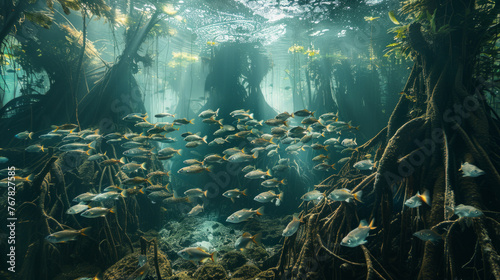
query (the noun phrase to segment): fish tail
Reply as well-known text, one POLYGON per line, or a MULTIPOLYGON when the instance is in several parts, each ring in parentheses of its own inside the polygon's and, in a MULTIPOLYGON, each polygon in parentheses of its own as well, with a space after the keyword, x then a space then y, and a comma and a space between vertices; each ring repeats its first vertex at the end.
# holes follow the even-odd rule
MULTIPOLYGON (((283 123, 285 126, 286 127, 290 126, 288 125, 288 121, 284 121, 284 123, 283 123)), ((292 113, 292 115, 293 115, 293 114, 292 113)))
POLYGON ((28 138, 31 139, 32 139, 32 137, 34 132, 30 132, 28 135, 28 138))
POLYGON ((123 157, 119 159, 119 163, 125 164, 125 157, 123 157))
POLYGON ((128 196, 126 190, 123 190, 120 194, 122 197, 127 198, 128 196))
POLYGON ((140 168, 144 170, 146 170, 146 162, 145 162, 141 164, 140 168))
POLYGON ((212 172, 212 166, 209 166, 205 168, 206 171, 211 172, 212 172))
POLYGON ((167 192, 170 192, 169 187, 168 189, 169 184, 168 182, 165 186, 165 190, 166 188, 167 192))
POLYGON ((117 208, 115 207, 117 206, 113 206, 110 210, 109 208, 109 212, 112 213, 116 213, 117 208))
POLYGON ((34 179, 34 175, 32 174, 31 174, 24 179, 29 182, 30 182, 34 179))
POLYGON ((218 117, 218 115, 220 108, 219 108, 214 112, 216 117, 217 115, 218 117))
POLYGON ((314 115, 315 111, 311 112, 311 114, 314 118, 314 115))
POLYGON ((181 155, 181 149, 179 149, 175 152, 179 155, 181 155))
POLYGON ((258 232, 260 233, 258 233, 251 237, 251 239, 256 245, 261 246, 262 233, 258 232))
POLYGON ((212 262, 216 262, 215 261, 214 257, 216 252, 214 250, 214 252, 210 254, 210 259, 211 257, 212 262))
POLYGON ((274 137, 273 136, 269 142, 272 144, 276 144, 272 141, 274 137))
POLYGON ((363 201, 361 199, 362 194, 362 190, 359 191, 353 194, 354 199, 358 201, 359 202, 363 203, 363 201))
POLYGON ((330 166, 331 168, 336 170, 335 166, 334 168, 335 164, 336 163, 333 164, 330 166))
POLYGON ((42 152, 44 152, 44 148, 42 144, 40 147, 40 148, 42 152))
POLYGON ((59 130, 59 127, 55 125, 51 125, 51 128, 55 130, 52 131, 55 132, 59 130))
POLYGON ((223 126, 223 120, 225 119, 221 119, 217 121, 220 126, 223 126))
POLYGON ((194 121, 193 123, 194 119, 192 119, 188 121, 190 122, 188 123, 194 124, 194 121))
POLYGON ((84 228, 79 231, 81 235, 88 236, 87 234, 89 230, 90 232, 91 227, 87 227, 85 228, 84 228))
POLYGON ((372 219, 370 222, 369 226, 368 224, 369 229, 375 229, 377 228, 373 226, 374 224, 375 219, 372 219))
POLYGON ((144 194, 146 193, 144 191, 145 187, 142 188, 139 190, 139 193, 144 194))
POLYGON ((268 169, 265 174, 266 175, 270 177, 272 177, 270 173, 270 170, 268 169))
POLYGON ((263 125, 263 121, 265 120, 262 120, 258 122, 258 125, 262 126, 263 125))
POLYGON ((203 193, 206 198, 207 196, 208 190, 205 190, 203 193))
POLYGON ((151 181, 148 179, 145 180, 151 185, 153 185, 151 181))
POLYGON ((259 208, 258 208, 255 213, 260 216, 263 215, 264 215, 264 206, 263 206, 259 208))
POLYGON ((278 200, 283 201, 283 192, 279 192, 281 193, 278 195, 278 200))
POLYGON ((257 151, 251 156, 255 159, 258 157, 258 152, 257 151))
POLYGON ((419 196, 421 199, 423 201, 430 206, 431 206, 429 191, 426 189, 425 189, 422 195, 419 196))
POLYGON ((88 147, 91 149, 95 149, 96 145, 96 141, 92 141, 92 142, 88 144, 88 147))
POLYGON ((286 178, 283 179, 279 182, 283 185, 286 185, 287 183, 287 182, 286 178))
POLYGON ((330 145, 326 145, 323 147, 325 151, 328 151, 327 147, 330 145))
POLYGON ((290 116, 293 118, 295 117, 293 112, 290 116))
POLYGON ((244 190, 240 193, 245 196, 247 196, 246 192, 249 190, 247 189, 244 190))
POLYGON ((226 156, 228 155, 225 155, 221 158, 226 161, 227 161, 227 160, 226 156))
POLYGON ((206 145, 207 143, 207 139, 206 141, 207 137, 208 136, 204 136, 202 139, 202 140, 206 145))

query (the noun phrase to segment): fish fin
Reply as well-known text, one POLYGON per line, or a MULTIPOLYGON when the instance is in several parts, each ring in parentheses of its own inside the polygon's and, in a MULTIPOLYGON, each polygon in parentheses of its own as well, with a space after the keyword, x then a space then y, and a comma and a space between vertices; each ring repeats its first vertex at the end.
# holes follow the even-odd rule
POLYGON ((290 116, 293 118, 295 117, 293 112, 290 116))
POLYGON ((258 157, 258 152, 257 151, 251 156, 255 159, 258 157))
POLYGON ((31 182, 34 178, 34 174, 31 174, 25 178, 26 181, 31 182))
POLYGON ((212 172, 212 166, 209 166, 205 168, 206 171, 211 172, 212 172))
POLYGON ((125 164, 125 157, 121 157, 123 158, 120 158, 119 162, 123 164, 125 164))
POLYGON ((315 111, 311 112, 311 114, 314 118, 314 115, 315 111))
POLYGON ((32 139, 32 137, 34 132, 30 132, 28 135, 28 138, 31 139, 32 139))
POLYGON ((146 162, 145 162, 141 164, 140 168, 144 170, 146 170, 146 162))
POLYGON ((231 197, 232 198, 230 198, 233 203, 235 203, 235 199, 231 197))
POLYGON ((354 199, 358 201, 359 202, 363 203, 363 201, 361 199, 362 194, 362 190, 359 191, 353 194, 354 199))
POLYGON ((278 198, 281 202, 283 199, 283 194, 285 193, 281 192, 280 193, 278 196, 278 198))
POLYGON ((256 245, 261 246, 262 233, 258 232, 260 233, 258 233, 251 237, 251 239, 256 245))
POLYGON ((128 197, 127 194, 126 190, 123 190, 120 194, 121 196, 125 198, 128 197))
POLYGON ((264 206, 261 207, 256 210, 256 214, 260 216, 263 215, 264 215, 264 206))
POLYGON ((325 150, 326 151, 328 151, 327 147, 330 145, 327 145, 323 147, 325 150))
MULTIPOLYGON (((145 188, 144 187, 140 189, 139 191, 140 192, 138 193, 145 194, 144 191, 145 188)), ((168 189, 167 188, 167 190, 168 190, 168 189)))
POLYGON ((202 139, 203 142, 207 144, 207 140, 206 142, 207 136, 204 136, 202 139))
POLYGON ((175 152, 179 155, 181 155, 181 149, 179 149, 175 152))
POLYGON ((227 161, 227 160, 226 156, 228 155, 225 155, 221 158, 226 161, 227 161))
POLYGON ((363 218, 360 222, 360 223, 358 227, 361 227, 359 228, 363 227, 367 227, 369 226, 368 222, 364 219, 363 218))
POLYGON ((368 224, 369 229, 375 229, 377 228, 373 226, 374 224, 375 219, 372 219, 370 222, 369 226, 368 224))
POLYGON ((194 119, 192 119, 188 121, 189 123, 194 124, 193 120, 194 122, 194 119))
POLYGON ((90 231, 91 227, 87 227, 80 230, 81 235, 88 236, 87 233, 88 235, 88 231, 90 231))
POLYGON ((116 213, 116 208, 117 210, 116 206, 113 206, 110 210, 109 208, 109 212, 112 213, 116 213))
POLYGON ((247 196, 246 191, 247 193, 248 189, 246 189, 240 192, 242 193, 239 193, 245 196, 247 196))
POLYGON ((272 177, 270 173, 270 172, 269 168, 265 174, 270 177, 272 177))
POLYGON ((210 254, 210 259, 211 257, 212 262, 216 262, 215 261, 214 257, 216 252, 214 250, 214 252, 210 254))
POLYGON ((207 197, 208 190, 207 190, 203 192, 204 196, 207 197))
POLYGON ((429 195, 429 191, 426 189, 425 189, 422 195, 419 196, 421 199, 423 201, 430 206, 431 206, 430 196, 429 195))
MULTIPOLYGON (((284 121, 284 123, 283 123, 285 126, 286 127, 290 126, 288 125, 288 121, 284 121)), ((292 115, 293 115, 293 114, 292 113, 292 115)))

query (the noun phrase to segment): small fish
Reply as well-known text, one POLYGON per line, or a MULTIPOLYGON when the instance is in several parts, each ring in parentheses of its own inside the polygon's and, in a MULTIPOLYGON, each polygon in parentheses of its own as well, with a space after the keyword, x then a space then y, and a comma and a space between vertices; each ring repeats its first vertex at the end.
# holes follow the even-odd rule
POLYGON ((262 126, 263 124, 263 120, 259 121, 255 120, 250 120, 245 123, 248 126, 254 126, 252 127, 258 126, 262 126))
POLYGON ((175 114, 165 113, 160 113, 155 115, 156 118, 171 117, 175 117, 175 114))
POLYGON ((442 240, 442 236, 435 232, 435 231, 429 229, 425 229, 416 232, 412 235, 422 240, 423 241, 430 241, 434 243, 436 243, 442 240))
POLYGON ((172 122, 175 124, 185 125, 186 124, 195 124, 193 123, 194 119, 188 120, 185 118, 181 119, 176 119, 172 122))
POLYGON ((123 118, 124 121, 135 122, 141 121, 145 121, 148 116, 147 117, 147 113, 144 114, 140 113, 133 113, 129 114, 123 118))
POLYGON ((270 179, 269 179, 262 182, 261 185, 265 187, 277 187, 279 184, 284 185, 287 183, 286 180, 287 179, 278 180, 274 178, 270 179))
POLYGON ((314 116, 314 112, 312 112, 306 109, 302 109, 304 110, 300 110, 293 113, 294 117, 295 116, 303 117, 314 116))
POLYGON ((52 132, 55 132, 59 130, 72 130, 78 127, 78 125, 74 124, 64 124, 60 126, 58 126, 52 125, 51 128, 55 130, 52 132))
POLYGON ((229 143, 226 139, 219 137, 220 138, 216 138, 212 141, 208 143, 208 147, 209 146, 221 145, 225 143, 229 143))
POLYGON ((478 217, 483 215, 483 212, 474 207, 469 205, 459 204, 459 205, 452 209, 447 208, 449 209, 447 210, 453 210, 454 214, 456 214, 459 218, 466 217, 478 217))
POLYGON ((429 192, 428 190, 424 190, 424 193, 421 195, 418 191, 417 194, 405 201, 404 205, 410 208, 414 208, 418 207, 422 205, 422 202, 424 202, 430 206, 431 206, 429 194, 429 192))
POLYGON ((309 125, 319 122, 319 120, 311 116, 310 117, 304 118, 301 122, 301 124, 308 125, 309 125))
POLYGON ((213 116, 217 116, 219 112, 219 109, 218 109, 215 111, 214 111, 210 109, 209 109, 207 110, 206 110, 202 112, 198 115, 198 117, 203 118, 209 118, 213 116))
POLYGON ((334 201, 344 201, 349 203, 352 199, 362 202, 361 200, 362 192, 361 190, 355 193, 353 193, 349 190, 345 188, 341 189, 336 189, 329 194, 328 198, 334 201))
POLYGON ((334 169, 335 169, 335 164, 329 165, 328 163, 324 162, 321 163, 313 167, 314 170, 320 170, 325 171, 331 168, 334 169))
POLYGON ((125 157, 143 156, 148 156, 153 154, 153 152, 152 152, 154 149, 149 150, 144 148, 133 148, 123 152, 123 155, 127 156, 125 157))
POLYGON ((170 147, 168 147, 163 149, 159 151, 158 150, 158 155, 161 156, 166 156, 170 155, 175 154, 181 155, 181 149, 176 150, 170 147))
POLYGON ((261 246, 261 241, 262 235, 263 234, 259 233, 253 236, 250 233, 246 232, 236 240, 235 244, 235 248, 238 250, 243 250, 248 247, 248 245, 252 242, 256 244, 257 246, 261 246))
POLYGON ((44 134, 39 136, 40 139, 45 140, 49 140, 62 137, 64 135, 62 135, 58 133, 54 133, 50 132, 46 134, 44 134))
POLYGON ((96 202, 101 202, 111 200, 115 200, 119 199, 120 195, 120 193, 113 191, 109 191, 109 192, 98 194, 91 199, 91 201, 96 202))
POLYGON ((179 197, 171 196, 173 197, 169 197, 163 200, 163 203, 171 204, 184 203, 191 203, 191 199, 190 201, 189 197, 183 197, 177 198, 179 197))
POLYGON ((205 252, 207 251, 200 247, 190 247, 182 250, 177 253, 179 256, 186 260, 193 261, 198 261, 200 262, 204 260, 210 258, 214 263, 214 256, 215 252, 211 253, 212 254, 205 252))
POLYGON ((201 141, 205 143, 207 143, 206 138, 207 140, 207 136, 202 137, 198 135, 194 134, 193 134, 191 135, 190 135, 184 138, 185 141, 190 142, 197 141, 201 141))
POLYGON ((88 144, 82 143, 76 143, 66 144, 59 147, 59 150, 64 151, 82 150, 87 149, 95 149, 96 145, 96 142, 93 142, 88 144))
POLYGON ((372 170, 374 166, 374 163, 369 159, 365 160, 362 160, 357 162, 352 166, 355 168, 359 170, 372 170))
POLYGON ((279 206, 282 200, 283 194, 284 193, 277 194, 272 191, 266 191, 268 192, 263 192, 257 195, 254 199, 256 201, 263 203, 271 202, 276 199, 276 206, 279 206))
POLYGON ((114 207, 110 209, 101 207, 97 207, 91 208, 85 211, 80 215, 87 218, 92 218, 103 217, 107 215, 109 213, 115 213, 116 211, 116 206, 114 206, 114 207))
POLYGON ((146 162, 145 162, 141 164, 133 163, 128 163, 126 164, 121 166, 121 170, 122 170, 126 173, 130 173, 138 170, 139 169, 146 170, 146 162))
POLYGON ((190 211, 188 214, 189 216, 193 216, 197 215, 203 211, 205 206, 197 204, 199 205, 194 206, 190 211))
POLYGON ((329 159, 329 156, 327 155, 321 154, 317 156, 312 159, 312 161, 323 161, 329 159))
POLYGON ((63 243, 68 241, 72 241, 76 240, 77 237, 81 235, 87 236, 86 234, 91 228, 92 227, 88 227, 80 230, 65 230, 53 233, 48 236, 44 239, 51 243, 63 243))
POLYGON ((191 197, 197 197, 201 198, 203 197, 207 197, 208 190, 204 191, 199 188, 193 188, 195 189, 190 189, 184 192, 184 195, 191 197))
POLYGON ((366 238, 368 237, 370 228, 371 229, 375 229, 377 227, 373 227, 373 220, 372 220, 369 225, 366 220, 361 220, 359 226, 355 229, 348 233, 348 235, 343 238, 340 244, 341 245, 349 247, 356 247, 363 244, 367 243, 366 238))
POLYGON ((331 113, 326 113, 321 115, 320 118, 324 120, 331 120, 333 119, 338 120, 338 112, 334 114, 333 112, 329 112, 331 113))
POLYGON ((0 156, 0 164, 8 162, 10 160, 6 157, 0 156))
POLYGON ((185 173, 189 174, 196 173, 200 173, 206 171, 211 172, 211 171, 210 167, 206 167, 199 165, 192 165, 185 167, 178 170, 178 173, 185 173))
POLYGON ((259 156, 258 155, 257 153, 251 154, 246 154, 242 152, 238 152, 238 153, 232 155, 228 158, 226 159, 226 156, 222 157, 226 160, 230 162, 235 163, 247 162, 255 159, 259 156))
POLYGON ((289 113, 285 111, 286 112, 281 113, 276 116, 275 115, 275 119, 277 119, 285 121, 289 118, 292 117, 293 119, 294 115, 295 114, 289 114, 289 113))
POLYGON ((72 215, 81 213, 82 212, 89 209, 90 207, 89 205, 83 204, 78 204, 69 208, 66 212, 66 214, 72 215))
POLYGON ((239 223, 245 221, 246 221, 251 218, 255 215, 259 215, 259 216, 264 214, 264 207, 261 207, 256 210, 248 209, 243 209, 236 212, 231 215, 227 218, 226 222, 235 223, 239 223))
POLYGON ((485 172, 474 165, 471 164, 467 162, 466 162, 462 164, 460 169, 458 170, 461 171, 462 171, 463 175, 461 176, 466 177, 477 177, 485 174, 485 172))
POLYGON ((299 228, 301 223, 302 223, 302 219, 300 219, 295 215, 293 215, 292 221, 289 223, 283 231, 282 236, 289 237, 295 234, 299 228))
POLYGON ((172 197, 172 194, 168 193, 165 188, 161 190, 159 190, 151 192, 148 196, 148 197, 151 201, 154 205, 154 203, 164 201, 164 200, 169 198, 172 197))
POLYGON ((26 148, 25 151, 34 153, 43 152, 44 152, 44 147, 42 145, 36 144, 35 145, 31 145, 26 148))
POLYGON ((118 160, 119 159, 111 159, 105 160, 100 163, 100 165, 104 166, 108 166, 116 164, 125 164, 125 159, 123 156, 122 158, 118 160))
POLYGON ((256 169, 255 166, 256 165, 249 165, 245 166, 242 170, 242 172, 247 173, 256 169))
POLYGON ((264 123, 270 126, 279 126, 283 125, 288 126, 288 124, 286 120, 276 119, 268 119, 270 120, 266 120, 264 123))
POLYGON ((151 172, 147 174, 147 178, 157 177, 170 176, 170 171, 168 172, 164 172, 160 170, 152 172, 151 172))
POLYGON ((97 153, 99 154, 95 154, 87 158, 88 161, 93 161, 102 160, 106 157, 106 153, 102 154, 103 153, 97 153))
POLYGON ((323 144, 325 145, 329 145, 331 146, 336 144, 340 144, 340 136, 337 138, 332 138, 326 140, 326 142, 325 140, 323 144))
POLYGON ((341 142, 341 144, 342 146, 350 148, 355 147, 357 146, 356 139, 353 139, 347 138, 345 139, 341 142))
POLYGON ((89 193, 91 192, 85 192, 87 193, 83 193, 77 196, 72 200, 75 202, 79 202, 77 203, 84 202, 90 202, 92 198, 96 196, 98 194, 89 193))
POLYGON ((327 146, 317 143, 315 143, 311 145, 311 148, 314 150, 318 150, 325 149, 323 150, 328 151, 328 145, 325 145, 327 146))
POLYGON ((129 178, 125 180, 122 181, 122 184, 127 185, 137 185, 142 184, 147 182, 151 184, 152 185, 151 181, 148 179, 140 177, 132 177, 134 178, 129 178))
POLYGON ((325 197, 326 195, 323 193, 317 190, 313 190, 306 193, 301 197, 301 200, 306 201, 314 201, 319 200, 325 197))
POLYGON ((143 146, 143 143, 132 141, 128 141, 130 142, 126 142, 122 144, 121 143, 121 147, 127 149, 139 148, 139 147, 143 146))
POLYGON ((185 146, 187 148, 194 148, 199 146, 203 144, 203 142, 201 141, 190 141, 192 142, 188 142, 185 146))
POLYGON ((24 132, 19 133, 15 135, 15 138, 22 140, 25 140, 29 138, 30 139, 32 139, 33 133, 33 132, 24 131, 24 132))
POLYGON ((103 136, 104 139, 108 140, 113 139, 117 139, 122 137, 122 135, 120 133, 116 132, 112 133, 110 133, 106 135, 103 136))
POLYGON ((244 176, 245 178, 252 179, 264 179, 267 175, 267 177, 271 177, 270 171, 269 170, 265 172, 259 169, 256 170, 252 171, 251 171, 244 176))
POLYGON ((187 165, 201 165, 204 163, 200 161, 195 159, 186 159, 188 160, 184 160, 183 163, 187 165))
POLYGON ((124 190, 119 187, 115 185, 110 186, 106 187, 103 191, 105 192, 109 192, 113 191, 114 192, 122 192, 120 191, 124 190))
POLYGON ((235 198, 240 198, 241 195, 246 196, 247 196, 246 192, 248 191, 246 189, 242 191, 241 191, 237 188, 235 189, 229 190, 225 192, 222 194, 223 196, 231 199, 234 204, 235 200, 235 198))
POLYGON ((208 155, 204 158, 203 163, 222 163, 224 158, 219 155, 215 154, 210 154, 212 155, 208 155))

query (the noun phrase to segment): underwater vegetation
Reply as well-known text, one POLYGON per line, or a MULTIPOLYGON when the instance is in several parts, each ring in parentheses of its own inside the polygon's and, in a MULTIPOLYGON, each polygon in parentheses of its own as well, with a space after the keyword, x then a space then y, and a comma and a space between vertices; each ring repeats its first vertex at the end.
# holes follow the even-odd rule
POLYGON ((0 203, 1 207, 0 250, 3 255, 0 279, 47 280, 128 279, 500 279, 500 175, 499 58, 500 2, 479 0, 351 1, 196 1, 119 1, 97 0, 17 1, 0 2, 0 203))

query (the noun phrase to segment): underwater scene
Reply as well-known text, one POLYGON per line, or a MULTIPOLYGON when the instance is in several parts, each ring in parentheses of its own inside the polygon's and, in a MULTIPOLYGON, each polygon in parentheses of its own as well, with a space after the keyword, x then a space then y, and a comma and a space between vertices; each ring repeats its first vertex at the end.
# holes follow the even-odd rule
POLYGON ((0 11, 0 280, 116 280, 385 279, 500 279, 500 0, 19 0, 1 0, 0 11))

